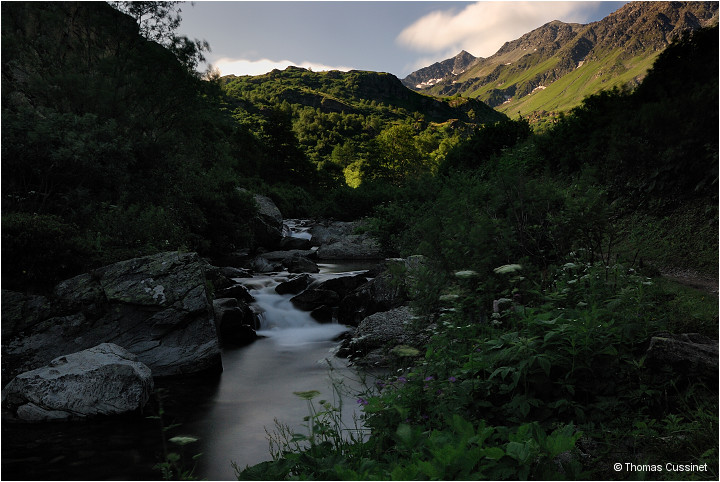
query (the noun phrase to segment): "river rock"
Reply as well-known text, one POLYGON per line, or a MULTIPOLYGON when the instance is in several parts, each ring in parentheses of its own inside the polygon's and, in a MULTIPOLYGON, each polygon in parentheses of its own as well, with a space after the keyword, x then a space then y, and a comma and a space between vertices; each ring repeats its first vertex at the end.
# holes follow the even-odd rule
POLYGON ((272 262, 262 256, 256 256, 250 263, 250 267, 254 272, 259 273, 264 273, 277 272, 282 270, 282 264, 274 261, 272 262))
POLYGON ((314 225, 307 231, 311 236, 310 240, 313 246, 318 246, 336 241, 344 236, 352 234, 359 225, 359 223, 355 222, 325 221, 314 225))
MULTIPOLYGON (((279 245, 279 243, 283 236, 283 219, 280 211, 275 204, 269 197, 254 193, 253 198, 257 207, 257 213, 250 221, 250 227, 252 232, 254 245, 269 248, 273 248, 279 245)), ((239 187, 239 191, 247 192, 248 191, 239 187)))
POLYGON ((317 253, 313 250, 290 249, 292 250, 271 251, 263 253, 260 256, 270 261, 283 261, 294 256, 302 256, 306 258, 315 258, 317 253))
POLYGON ((215 315, 216 328, 221 342, 225 345, 232 345, 237 346, 249 344, 257 338, 256 330, 259 326, 259 320, 248 304, 233 298, 225 298, 213 300, 213 307, 215 315))
POLYGON ((120 262, 61 282, 55 287, 50 302, 51 308, 24 330, 3 338, 2 356, 3 376, 10 377, 46 364, 51 360, 64 354, 77 352, 104 343, 114 343, 137 355, 140 361, 152 369, 154 376, 178 375, 203 371, 209 369, 221 369, 220 350, 204 273, 205 264, 196 253, 167 252, 120 262))
POLYGON ((302 274, 292 278, 287 281, 283 282, 276 286, 275 291, 279 294, 297 294, 301 292, 307 288, 310 284, 312 282, 312 278, 307 274, 302 274))
POLYGON ((421 347, 428 341, 429 336, 423 332, 416 329, 413 325, 414 316, 409 307, 404 306, 390 310, 373 314, 363 319, 358 325, 350 339, 343 342, 343 352, 357 363, 367 365, 386 365, 392 357, 392 349, 399 346, 406 347, 421 347))
POLYGON ((332 307, 325 305, 321 305, 311 311, 310 316, 317 321, 321 323, 332 323, 335 311, 332 307))
POLYGON ((28 329, 49 316, 52 310, 49 300, 43 296, 25 294, 8 290, 2 290, 1 294, 2 310, 2 338, 9 337, 28 329))
POLYGON ((336 292, 341 299, 348 295, 351 292, 367 282, 367 278, 362 274, 357 274, 359 275, 342 276, 330 279, 319 284, 317 288, 336 292))
POLYGON ((298 309, 306 311, 311 311, 323 305, 328 305, 330 306, 337 305, 340 300, 338 296, 334 291, 317 289, 310 288, 297 295, 290 300, 298 309))
POLYGON ((150 368, 138 361, 138 357, 115 344, 104 343, 95 347, 54 359, 46 366, 20 374, 11 381, 2 391, 2 403, 4 414, 21 420, 32 421, 81 419, 92 416, 121 414, 141 409, 148 400, 153 389, 153 380, 150 368))
POLYGON ((283 261, 283 265, 288 272, 293 273, 317 273, 320 271, 318 265, 309 259, 299 254, 296 254, 288 258, 283 261))
POLYGON ((280 242, 280 249, 285 250, 309 250, 313 247, 313 243, 308 239, 304 238, 292 237, 287 236, 282 238, 280 242))
POLYGON ((222 275, 228 278, 251 278, 252 274, 247 270, 229 266, 220 268, 220 271, 222 275))
POLYGON ((355 326, 364 318, 375 313, 386 311, 403 305, 408 299, 403 277, 387 271, 357 288, 343 298, 339 305, 338 316, 338 321, 343 324, 355 326))
POLYGON ((236 284, 223 289, 219 290, 215 292, 215 299, 224 298, 234 298, 241 301, 248 303, 255 301, 253 297, 245 286, 240 284, 236 284))
POLYGON ((381 248, 376 239, 367 234, 361 234, 359 235, 346 235, 320 246, 317 251, 317 255, 318 259, 343 259, 347 260, 356 259, 378 259, 382 258, 382 253, 381 248))

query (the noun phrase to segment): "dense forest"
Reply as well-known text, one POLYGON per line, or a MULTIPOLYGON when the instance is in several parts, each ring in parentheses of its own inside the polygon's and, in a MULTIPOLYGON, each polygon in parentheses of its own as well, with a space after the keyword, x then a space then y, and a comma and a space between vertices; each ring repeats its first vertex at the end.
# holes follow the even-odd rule
POLYGON ((540 130, 523 118, 511 119, 470 98, 432 98, 408 90, 392 75, 369 72, 313 72, 295 67, 252 78, 198 74, 204 44, 174 35, 172 14, 155 10, 162 27, 149 33, 133 18, 104 3, 2 2, 2 288, 41 293, 60 280, 111 262, 167 250, 196 251, 209 258, 256 246, 248 227, 256 208, 251 193, 270 195, 285 217, 364 219, 363 229, 379 238, 387 256, 424 255, 426 261, 410 289, 419 329, 435 330, 425 351, 409 350, 402 363, 414 367, 384 380, 360 398, 369 437, 347 439, 328 403, 315 404, 308 421, 311 437, 281 440, 273 460, 237 473, 245 479, 480 479, 616 478, 611 462, 634 460, 706 465, 706 473, 655 473, 659 477, 718 478, 717 374, 669 366, 650 371, 643 355, 651 335, 694 333, 717 341, 717 297, 660 278, 660 273, 679 268, 718 279, 718 29, 703 29, 677 40, 661 54, 639 88, 599 92, 540 130))

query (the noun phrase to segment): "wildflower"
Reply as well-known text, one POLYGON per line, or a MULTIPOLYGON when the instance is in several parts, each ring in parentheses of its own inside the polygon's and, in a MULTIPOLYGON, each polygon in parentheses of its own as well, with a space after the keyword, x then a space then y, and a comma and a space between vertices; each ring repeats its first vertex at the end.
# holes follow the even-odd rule
POLYGON ((433 376, 429 376, 425 378, 424 381, 429 381, 434 380, 434 377, 433 376))
POLYGON ((402 376, 400 378, 399 376, 397 380, 401 383, 403 383, 403 384, 407 382, 407 381, 406 377, 402 376))
POLYGON ((456 377, 452 376, 451 376, 447 379, 452 383, 453 383, 457 381, 456 377))
POLYGON ((363 406, 368 405, 369 402, 366 400, 362 398, 358 398, 357 401, 358 404, 363 405, 363 406))

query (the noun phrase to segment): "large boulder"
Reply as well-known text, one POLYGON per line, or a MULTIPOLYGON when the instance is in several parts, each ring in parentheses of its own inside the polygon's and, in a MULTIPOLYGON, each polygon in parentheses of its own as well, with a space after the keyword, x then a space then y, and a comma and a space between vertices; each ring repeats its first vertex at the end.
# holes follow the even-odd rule
POLYGON ((307 288, 313 280, 308 274, 301 274, 279 284, 275 287, 275 291, 279 294, 283 295, 286 294, 297 294, 301 292, 307 288))
POLYGON ((270 261, 262 256, 258 256, 253 258, 248 267, 256 273, 266 273, 282 271, 282 263, 275 261, 270 261))
POLYGON ((323 305, 334 306, 340 301, 338 295, 334 291, 315 289, 310 288, 295 296, 290 300, 296 308, 306 311, 312 311, 323 305))
POLYGON ((28 421, 60 420, 79 419, 99 415, 112 415, 140 410, 148 400, 153 389, 153 380, 150 368, 138 361, 138 357, 115 344, 104 343, 92 348, 56 358, 47 365, 18 375, 2 391, 3 416, 28 421))
MULTIPOLYGON (((137 355, 140 361, 152 369, 154 376, 168 376, 199 372, 209 369, 221 369, 220 350, 204 273, 205 264, 196 253, 167 252, 119 262, 59 283, 48 301, 50 306, 20 315, 22 321, 13 323, 19 329, 3 337, 2 362, 4 379, 41 366, 61 355, 84 350, 102 343, 114 343, 137 355)), ((23 301, 14 300, 26 306, 36 306, 39 301, 26 296, 23 301)))
POLYGON ((404 278, 387 271, 350 292, 339 304, 338 321, 343 324, 355 326, 363 319, 372 314, 396 308, 404 304, 408 299, 404 278))
POLYGON ((676 334, 663 333, 652 337, 646 353, 646 362, 649 368, 660 372, 668 368, 687 377, 695 377, 705 379, 717 384, 719 366, 718 362, 719 358, 718 341, 696 333, 682 334, 676 334))
POLYGON ((329 222, 322 222, 315 225, 311 226, 308 232, 311 236, 310 240, 313 246, 318 246, 334 242, 345 236, 353 234, 353 233, 358 226, 358 222, 346 222, 333 221, 329 222))
POLYGON ((393 351, 399 347, 422 347, 429 340, 429 335, 416 328, 413 323, 415 317, 408 306, 403 306, 394 309, 373 314, 363 319, 358 325, 351 338, 345 340, 340 353, 349 356, 355 363, 363 365, 379 365, 386 366, 396 356, 393 351))
POLYGON ((280 249, 285 250, 309 250, 313 245, 310 239, 288 236, 281 238, 280 245, 280 249))
POLYGON ((311 260, 299 254, 296 254, 292 256, 283 260, 283 265, 286 270, 291 273, 318 273, 320 270, 317 264, 311 260))
POLYGON ((320 283, 316 287, 320 289, 328 290, 336 292, 341 299, 348 295, 352 291, 367 283, 367 277, 363 274, 359 274, 355 275, 342 276, 330 279, 320 283))
POLYGON ((270 248, 278 246, 283 236, 283 219, 281 213, 273 201, 268 197, 256 194, 253 197, 258 209, 256 216, 252 218, 250 224, 255 245, 270 248))
POLYGON ((215 316, 216 327, 221 343, 225 346, 240 346, 248 344, 256 339, 257 335, 255 330, 259 328, 259 318, 254 312, 248 304, 235 298, 222 298, 213 300, 213 308, 215 316))
POLYGON ((340 237, 320 246, 317 251, 317 255, 318 259, 341 259, 345 260, 360 259, 378 259, 382 258, 382 251, 380 246, 376 239, 365 233, 357 235, 347 235, 340 237))

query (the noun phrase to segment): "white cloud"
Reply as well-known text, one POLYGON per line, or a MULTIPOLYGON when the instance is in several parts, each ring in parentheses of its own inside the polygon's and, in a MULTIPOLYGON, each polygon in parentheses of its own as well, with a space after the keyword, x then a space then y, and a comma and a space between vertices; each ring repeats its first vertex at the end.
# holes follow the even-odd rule
POLYGON ((284 70, 287 66, 296 66, 310 69, 316 71, 340 70, 345 71, 353 70, 353 68, 344 66, 330 66, 319 63, 305 61, 303 62, 296 62, 288 60, 273 61, 269 59, 250 60, 225 58, 221 58, 212 63, 213 67, 218 68, 223 76, 233 74, 238 76, 247 75, 261 75, 269 72, 274 69, 284 70))
POLYGON ((476 56, 487 57, 495 53, 505 42, 518 38, 524 34, 553 20, 568 22, 586 23, 593 12, 597 10, 597 2, 537 2, 531 1, 489 2, 481 1, 470 5, 459 11, 455 10, 435 11, 421 18, 401 32, 396 40, 401 44, 418 51, 455 55, 462 49, 476 56))

